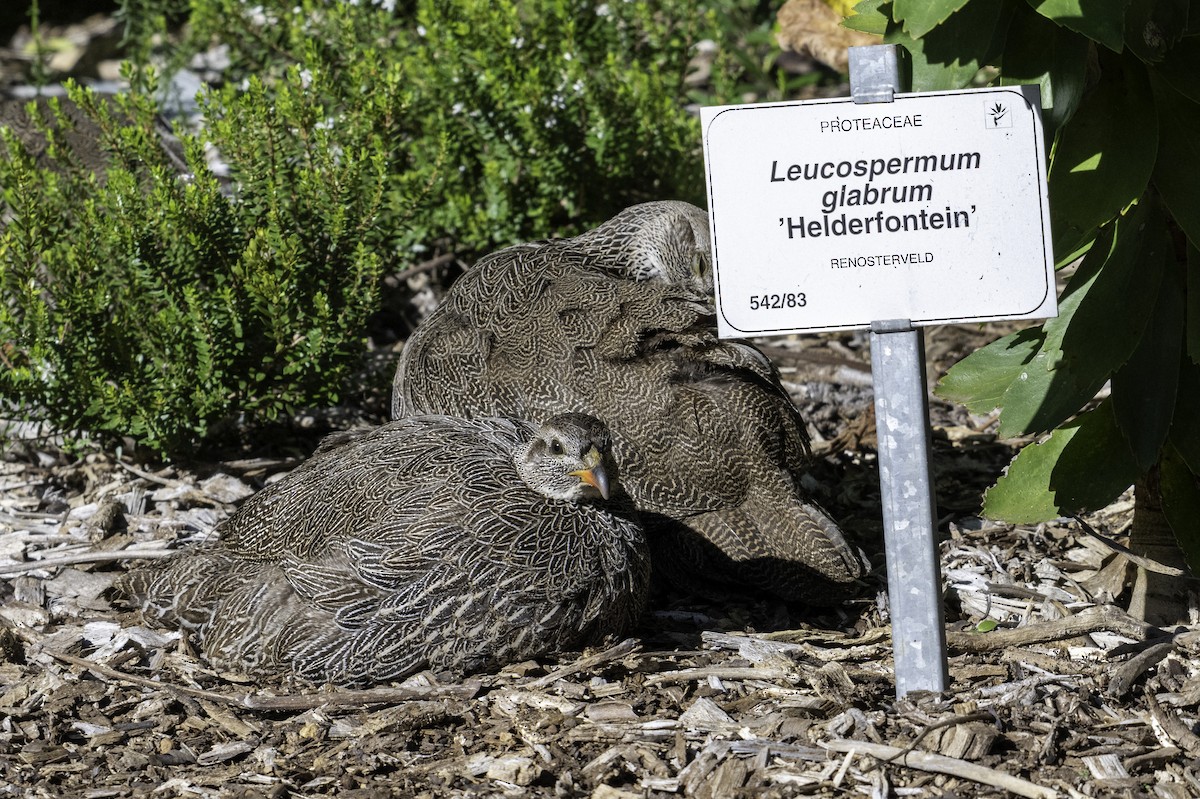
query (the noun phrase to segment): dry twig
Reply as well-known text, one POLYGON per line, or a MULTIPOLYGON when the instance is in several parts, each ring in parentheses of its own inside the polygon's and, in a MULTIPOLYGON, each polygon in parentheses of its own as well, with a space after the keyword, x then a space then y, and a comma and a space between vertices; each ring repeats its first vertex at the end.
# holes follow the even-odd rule
POLYGON ((1106 692, 1110 697, 1119 698, 1125 696, 1131 689, 1133 684, 1141 674, 1167 656, 1175 648, 1175 644, 1172 640, 1149 647, 1116 668, 1108 684, 1106 692))
POLYGON ((711 666, 683 669, 649 675, 646 679, 647 684, 655 684, 675 682, 703 681, 713 677, 725 680, 796 680, 799 674, 781 668, 771 667, 740 667, 711 666))
POLYGON ((68 565, 142 559, 159 559, 173 556, 176 551, 159 548, 153 549, 127 549, 104 551, 89 551, 15 564, 6 564, 0 567, 0 579, 7 579, 23 573, 44 569, 52 569, 68 565))
POLYGON ((1154 722, 1171 741, 1191 757, 1200 757, 1200 737, 1191 731, 1186 724, 1173 713, 1162 707, 1152 692, 1146 691, 1145 698, 1154 722))
POLYGON ((1079 515, 1075 513, 1073 517, 1087 535, 1100 542, 1136 565, 1144 568, 1148 571, 1175 577, 1185 576, 1189 579, 1194 579, 1182 569, 1166 565, 1147 557, 1138 555, 1120 543, 1099 533, 1093 528, 1079 515))
POLYGON ((1067 639, 1099 631, 1109 631, 1138 640, 1146 640, 1160 630, 1154 626, 1138 620, 1113 605, 1102 605, 1094 607, 1072 616, 1011 629, 1000 629, 984 634, 969 632, 947 631, 947 644, 950 648, 969 653, 983 653, 997 650, 1067 639))
POLYGON ((338 690, 322 693, 283 695, 269 695, 250 693, 235 695, 167 683, 126 673, 102 664, 44 648, 45 653, 61 661, 84 668, 102 677, 157 690, 164 689, 174 693, 256 711, 295 712, 319 708, 356 708, 376 704, 389 704, 403 701, 446 697, 468 699, 474 697, 481 688, 480 680, 469 680, 457 685, 431 686, 423 688, 396 686, 357 690, 338 690))
POLYGON ((624 640, 609 648, 593 654, 584 656, 544 676, 523 684, 517 687, 529 689, 537 689, 544 688, 559 680, 580 672, 592 669, 600 665, 623 658, 636 650, 641 645, 639 640, 631 638, 624 640))
POLYGON ((886 762, 893 762, 923 771, 946 774, 1004 790, 1028 799, 1058 799, 1057 791, 987 767, 955 758, 924 752, 906 752, 898 747, 858 740, 836 739, 822 743, 827 749, 838 752, 853 752, 866 754, 886 762))

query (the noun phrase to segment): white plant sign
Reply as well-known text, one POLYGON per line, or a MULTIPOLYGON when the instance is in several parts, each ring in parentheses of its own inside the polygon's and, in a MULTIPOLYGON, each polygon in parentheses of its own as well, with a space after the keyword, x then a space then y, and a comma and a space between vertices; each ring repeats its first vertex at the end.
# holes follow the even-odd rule
POLYGON ((702 108, 701 112, 720 336, 736 337, 870 327, 874 320, 908 320, 914 325, 1048 318, 1057 314, 1046 185, 1046 161, 1036 87, 1014 87, 902 94, 889 103, 854 104, 849 98, 702 108))

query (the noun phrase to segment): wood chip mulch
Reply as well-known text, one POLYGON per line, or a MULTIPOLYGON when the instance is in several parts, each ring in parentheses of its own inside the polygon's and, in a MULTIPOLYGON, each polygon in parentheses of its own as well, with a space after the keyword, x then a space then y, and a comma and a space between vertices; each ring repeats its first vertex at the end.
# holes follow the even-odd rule
MULTIPOLYGON (((110 602, 105 591, 117 574, 138 558, 160 557, 204 538, 247 495, 297 462, 260 459, 209 465, 139 464, 98 454, 73 459, 50 447, 13 446, 0 464, 0 796, 589 797, 593 799, 843 796, 1200 797, 1200 617, 1170 630, 1151 628, 1120 610, 1134 566, 1103 539, 1126 533, 1133 509, 1129 499, 1084 518, 1099 538, 1069 520, 1034 527, 1005 525, 978 518, 978 497, 1013 452, 989 432, 993 422, 933 402, 951 689, 895 699, 884 577, 874 575, 860 600, 822 612, 744 596, 719 602, 660 593, 632 638, 599 650, 528 662, 456 683, 426 672, 397 685, 354 691, 281 679, 265 682, 213 671, 180 634, 151 628, 110 602)), ((861 379, 861 353, 845 337, 780 345, 784 373, 816 432, 814 489, 868 551, 878 551, 878 495, 870 427, 854 423, 869 411, 870 381, 861 379)))

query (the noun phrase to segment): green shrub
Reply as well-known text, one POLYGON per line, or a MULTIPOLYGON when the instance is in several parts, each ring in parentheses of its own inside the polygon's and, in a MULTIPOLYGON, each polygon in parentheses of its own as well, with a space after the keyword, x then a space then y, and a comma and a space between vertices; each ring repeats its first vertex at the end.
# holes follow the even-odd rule
MULTIPOLYGON (((47 422, 58 431, 89 434, 107 444, 127 436, 159 452, 183 452, 203 442, 219 443, 242 426, 267 422, 306 404, 335 402, 347 372, 360 361, 367 317, 376 309, 381 266, 373 229, 386 189, 387 131, 339 121, 319 97, 323 75, 292 70, 275 86, 269 103, 261 85, 208 97, 205 135, 182 137, 188 175, 182 175, 160 143, 153 102, 138 92, 104 102, 74 86, 69 96, 98 127, 109 166, 99 174, 81 167, 65 135, 74 125, 57 103, 29 107, 48 143, 49 166, 41 167, 9 128, 1 130, 0 184, 10 220, 0 233, 0 341, 4 342, 0 395, 23 417, 47 422), (205 142, 228 157, 235 189, 231 198, 205 164, 205 142)), ((357 68, 374 73, 380 98, 394 94, 398 81, 394 73, 365 62, 357 68)))
MULTIPOLYGON (((685 107, 690 95, 683 81, 697 42, 708 37, 722 43, 708 101, 736 101, 749 89, 771 90, 774 45, 770 32, 772 11, 750 0, 665 0, 653 3, 601 2, 594 0, 416 0, 391 11, 369 2, 204 0, 124 0, 128 19, 169 19, 186 11, 185 35, 162 54, 178 66, 217 41, 226 46, 231 65, 222 77, 234 84, 253 74, 268 84, 287 66, 321 66, 330 76, 333 102, 347 101, 374 88, 351 79, 347 66, 361 59, 375 59, 399 69, 411 102, 397 121, 390 171, 429 191, 401 225, 380 220, 395 233, 392 245, 400 261, 422 259, 416 253, 441 240, 468 258, 513 243, 571 232, 604 219, 625 206, 650 199, 679 198, 704 203, 699 121, 685 107)), ((134 32, 146 51, 148 36, 162 40, 164 31, 141 22, 134 32)))
POLYGON ((750 0, 665 0, 654 4, 573 0, 415 0, 394 11, 370 3, 323 0, 123 0, 134 92, 110 108, 76 89, 71 94, 102 128, 107 165, 96 174, 78 167, 58 118, 42 125, 52 164, 44 169, 6 131, 0 181, 11 222, 0 233, 0 357, 8 363, 0 379, 1 416, 31 418, 109 442, 127 438, 167 454, 202 446, 305 406, 333 403, 362 351, 367 319, 378 303, 380 275, 400 272, 436 245, 469 258, 508 244, 572 232, 634 202, 668 197, 704 201, 699 128, 684 79, 696 42, 710 36, 723 43, 710 83, 710 101, 734 100, 774 79, 769 10, 750 0), (156 142, 152 57, 174 70, 216 42, 227 45, 230 62, 221 87, 203 94, 201 132, 182 136, 189 179, 183 179, 156 142), (230 170, 228 188, 205 165, 205 146, 213 148, 230 170))

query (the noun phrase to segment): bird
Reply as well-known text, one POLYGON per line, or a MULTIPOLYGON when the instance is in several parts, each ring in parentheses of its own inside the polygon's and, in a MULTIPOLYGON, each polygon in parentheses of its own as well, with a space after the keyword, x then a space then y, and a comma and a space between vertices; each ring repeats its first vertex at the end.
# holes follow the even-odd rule
POLYGON ((552 407, 596 415, 610 426, 625 488, 645 520, 655 571, 669 584, 703 596, 762 589, 783 599, 830 605, 851 592, 866 569, 863 556, 801 486, 812 451, 806 426, 769 359, 750 342, 717 338, 707 213, 683 201, 658 201, 633 206, 580 236, 514 245, 481 258, 454 281, 441 304, 422 320, 403 347, 393 383, 393 419, 412 413, 441 413, 467 417, 507 414, 538 416, 552 407))
POLYGON ((608 428, 594 417, 566 412, 537 425, 521 419, 413 415, 324 445, 292 472, 256 493, 216 528, 217 540, 122 575, 115 588, 152 623, 193 632, 204 658, 219 668, 248 675, 291 674, 316 683, 366 685, 398 680, 425 669, 459 676, 597 643, 628 630, 642 611, 651 574, 642 522, 620 485, 608 428))

